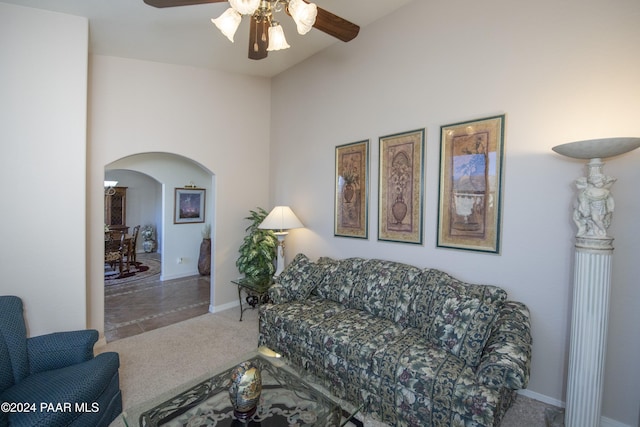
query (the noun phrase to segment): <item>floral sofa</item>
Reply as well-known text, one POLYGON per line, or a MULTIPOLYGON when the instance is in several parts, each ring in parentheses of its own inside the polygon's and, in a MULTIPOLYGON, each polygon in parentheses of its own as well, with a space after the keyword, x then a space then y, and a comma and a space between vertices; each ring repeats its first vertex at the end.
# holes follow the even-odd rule
POLYGON ((259 344, 281 353, 292 363, 304 368, 322 380, 331 392, 357 406, 364 404, 364 411, 386 423, 399 426, 497 426, 514 399, 516 390, 525 388, 529 379, 531 346, 529 310, 521 303, 507 300, 507 292, 495 286, 466 284, 437 269, 423 269, 396 262, 372 259, 352 258, 340 260, 324 258, 312 263, 304 254, 298 254, 270 290, 271 303, 261 306, 259 344))

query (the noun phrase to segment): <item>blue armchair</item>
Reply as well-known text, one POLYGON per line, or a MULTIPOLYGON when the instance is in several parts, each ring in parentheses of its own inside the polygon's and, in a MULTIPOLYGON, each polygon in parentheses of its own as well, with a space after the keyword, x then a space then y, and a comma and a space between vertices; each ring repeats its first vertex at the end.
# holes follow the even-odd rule
POLYGON ((27 338, 21 299, 15 296, 0 296, 0 406, 0 427, 35 426, 108 426, 122 411, 122 399, 119 384, 119 357, 117 353, 107 352, 94 357, 93 347, 98 338, 97 330, 62 332, 27 338))

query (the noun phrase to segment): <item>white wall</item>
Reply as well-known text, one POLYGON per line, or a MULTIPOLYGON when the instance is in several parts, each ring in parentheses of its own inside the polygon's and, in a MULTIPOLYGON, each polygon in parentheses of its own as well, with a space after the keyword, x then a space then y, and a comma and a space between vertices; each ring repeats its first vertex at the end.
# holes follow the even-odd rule
MULTIPOLYGON (((89 183, 88 223, 89 243, 88 250, 90 326, 103 330, 104 307, 102 254, 103 250, 103 181, 105 165, 132 155, 152 152, 174 154, 193 160, 216 177, 208 194, 215 194, 212 230, 213 254, 213 310, 218 309, 237 302, 237 289, 229 282, 238 275, 235 263, 246 225, 244 220, 249 210, 268 203, 269 147, 270 115, 270 85, 267 79, 237 76, 203 69, 103 56, 91 56, 90 63, 89 135, 88 157, 89 183)), ((183 181, 182 176, 166 184, 168 188, 188 183, 192 178, 183 181)), ((168 243, 162 254, 173 259, 184 254, 169 253, 168 243)), ((198 236, 202 226, 180 227, 197 227, 198 236)), ((163 237, 169 242, 168 234, 163 237)))
MULTIPOLYGON (((550 148, 569 141, 616 136, 640 136, 640 54, 640 3, 635 0, 604 2, 597 0, 514 2, 505 0, 428 2, 416 0, 389 17, 363 29, 356 40, 333 47, 274 79, 272 87, 271 204, 289 204, 307 228, 292 231, 287 240, 287 260, 300 251, 311 255, 381 257, 441 269, 469 282, 497 284, 505 288, 513 299, 527 303, 532 315, 534 344, 530 393, 555 404, 564 400, 572 278, 574 229, 570 218, 574 179, 584 174, 583 163, 558 156, 550 148), (440 125, 506 113, 503 227, 501 256, 436 248, 438 198, 440 125), (377 241, 378 136, 426 127, 424 241, 422 246, 377 241), (334 146, 370 138, 370 171, 369 240, 333 237, 334 146)), ((640 247, 637 219, 640 209, 637 185, 640 180, 640 149, 623 157, 609 160, 604 170, 620 179, 613 189, 618 208, 610 231, 616 238, 604 409, 604 416, 630 426, 637 423, 640 397, 640 336, 636 331, 640 320, 640 263, 636 262, 640 247)))
POLYGON ((83 18, 0 3, 0 166, 0 182, 4 183, 0 203, 0 234, 4 243, 0 246, 0 294, 13 294, 23 298, 29 334, 36 335, 59 330, 81 329, 86 326, 85 256, 86 148, 86 122, 88 21, 83 18))

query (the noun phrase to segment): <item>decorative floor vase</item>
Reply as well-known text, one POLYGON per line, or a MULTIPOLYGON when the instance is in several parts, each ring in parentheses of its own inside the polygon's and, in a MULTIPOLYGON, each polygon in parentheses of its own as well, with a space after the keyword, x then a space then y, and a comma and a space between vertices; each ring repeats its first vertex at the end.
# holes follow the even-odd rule
POLYGON ((143 248, 146 253, 150 253, 154 251, 155 247, 155 241, 153 240, 144 240, 143 244, 143 248))
POLYGON ((211 274, 211 238, 204 238, 201 244, 198 265, 198 270, 200 275, 207 276, 211 274))
POLYGON ((242 363, 232 370, 231 375, 231 385, 229 389, 229 394, 235 417, 240 420, 248 420, 255 414, 262 388, 262 383, 260 371, 253 363, 248 361, 242 363))

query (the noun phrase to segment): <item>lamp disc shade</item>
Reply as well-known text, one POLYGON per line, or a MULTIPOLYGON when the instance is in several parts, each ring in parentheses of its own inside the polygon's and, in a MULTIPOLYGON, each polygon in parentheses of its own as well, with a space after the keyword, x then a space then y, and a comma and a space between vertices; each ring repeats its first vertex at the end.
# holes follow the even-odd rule
POLYGON ((304 226, 293 212, 289 206, 276 206, 263 221, 258 228, 263 229, 277 230, 281 231, 296 228, 302 228, 304 226))
POLYGON ((286 40, 283 29, 278 23, 269 27, 268 31, 269 37, 269 43, 267 51, 274 51, 286 49, 290 47, 286 40))
POLYGON ((640 138, 626 137, 621 138, 609 138, 580 141, 559 145, 552 148, 553 151, 568 157, 580 159, 605 158, 620 155, 640 147, 640 138))
POLYGON ((229 0, 231 7, 241 14, 244 15, 252 15, 260 5, 260 0, 229 0))
POLYGON ((234 36, 241 21, 241 15, 237 11, 232 8, 228 8, 220 17, 211 20, 222 33, 232 42, 234 42, 234 36))

